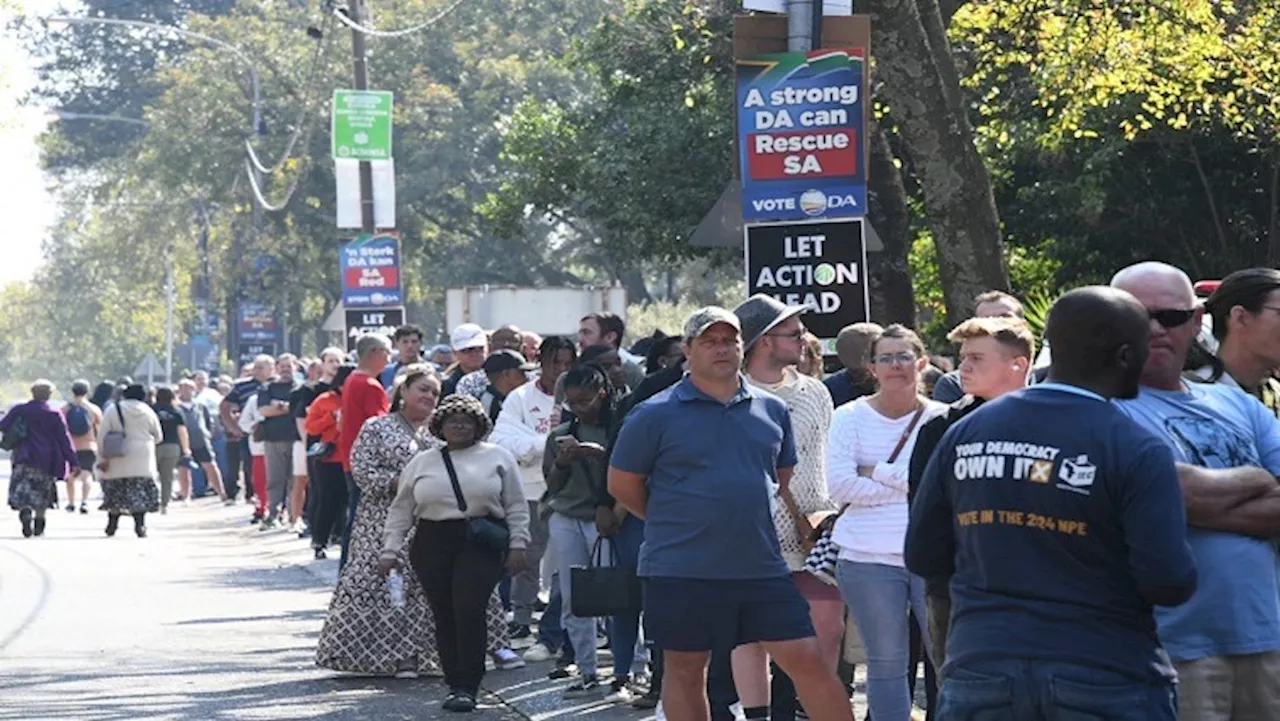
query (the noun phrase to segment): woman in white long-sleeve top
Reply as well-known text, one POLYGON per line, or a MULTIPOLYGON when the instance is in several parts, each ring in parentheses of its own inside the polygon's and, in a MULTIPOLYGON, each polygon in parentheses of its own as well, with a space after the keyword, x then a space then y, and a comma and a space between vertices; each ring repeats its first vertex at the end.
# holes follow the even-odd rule
POLYGON ((831 421, 827 461, 828 483, 831 498, 845 507, 833 531, 833 540, 841 547, 836 575, 844 600, 851 610, 867 651, 867 694, 872 716, 878 721, 909 721, 911 706, 907 678, 909 650, 908 605, 924 626, 923 580, 906 571, 902 550, 908 521, 908 466, 918 429, 931 418, 944 413, 947 408, 920 395, 920 373, 927 363, 922 342, 914 332, 899 325, 891 325, 872 343, 870 368, 880 388, 873 396, 861 398, 836 410, 831 421))

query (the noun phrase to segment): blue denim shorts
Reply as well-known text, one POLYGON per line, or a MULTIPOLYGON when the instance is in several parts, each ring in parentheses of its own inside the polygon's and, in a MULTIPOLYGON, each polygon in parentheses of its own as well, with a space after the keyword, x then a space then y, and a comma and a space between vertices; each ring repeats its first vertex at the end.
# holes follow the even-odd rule
POLYGON ((789 575, 775 578, 744 580, 711 580, 680 578, 644 578, 644 608, 646 632, 657 646, 665 650, 692 652, 699 651, 728 650, 744 644, 762 641, 786 641, 815 636, 809 613, 808 604, 789 575))

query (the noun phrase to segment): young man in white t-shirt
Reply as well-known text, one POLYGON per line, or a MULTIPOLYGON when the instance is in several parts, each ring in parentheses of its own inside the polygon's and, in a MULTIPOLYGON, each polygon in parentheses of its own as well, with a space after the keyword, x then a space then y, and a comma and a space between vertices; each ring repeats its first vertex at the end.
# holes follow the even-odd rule
MULTIPOLYGON (((532 615, 541 583, 539 567, 548 542, 548 527, 538 510, 539 501, 546 490, 542 467, 545 444, 550 430, 560 423, 560 409, 555 403, 556 380, 576 362, 576 350, 572 341, 564 337, 552 336, 545 339, 539 347, 540 374, 536 379, 516 388, 506 397, 489 440, 509 450, 519 461, 525 496, 530 506, 532 540, 526 550, 526 570, 512 577, 511 599, 514 613, 512 639, 524 638, 531 634, 532 615)), ((539 638, 539 642, 550 640, 539 638)))

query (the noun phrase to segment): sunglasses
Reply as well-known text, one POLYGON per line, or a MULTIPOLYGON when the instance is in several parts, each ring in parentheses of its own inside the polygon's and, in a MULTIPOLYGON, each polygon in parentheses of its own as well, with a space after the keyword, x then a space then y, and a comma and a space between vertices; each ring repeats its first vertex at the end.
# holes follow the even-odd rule
POLYGON ((1195 310, 1165 309, 1167 310, 1156 310, 1148 312, 1149 318, 1155 321, 1164 328, 1169 329, 1176 328, 1184 325, 1190 321, 1195 315, 1195 310))

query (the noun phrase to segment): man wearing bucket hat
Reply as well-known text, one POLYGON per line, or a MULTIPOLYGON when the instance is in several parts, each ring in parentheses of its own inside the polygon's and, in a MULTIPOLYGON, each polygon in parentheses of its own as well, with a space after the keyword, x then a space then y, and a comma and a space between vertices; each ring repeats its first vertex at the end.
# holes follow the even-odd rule
POLYGON ((745 382, 740 373, 744 341, 739 317, 720 307, 706 307, 687 320, 684 333, 689 372, 678 384, 635 407, 620 431, 611 456, 608 491, 630 512, 647 521, 638 572, 645 582, 646 628, 664 653, 663 707, 672 719, 706 719, 709 715, 705 681, 710 654, 757 642, 794 681, 808 716, 816 721, 852 721, 852 712, 845 690, 823 658, 804 599, 793 582, 779 545, 771 513, 773 487, 787 488, 797 461, 790 414, 782 400, 745 382))
MULTIPOLYGON (((814 514, 837 511, 826 484, 826 447, 833 406, 831 395, 824 383, 795 369, 803 354, 805 328, 799 316, 808 310, 806 306, 787 306, 767 294, 756 294, 734 309, 743 330, 746 379, 752 386, 776 395, 786 403, 790 414, 798 461, 788 487, 777 495, 781 502, 773 507, 773 522, 784 559, 799 590, 805 598, 827 667, 836 669, 844 626, 844 603, 837 589, 804 570, 806 543, 814 531, 808 519, 814 514)), ((797 711, 795 687, 784 672, 775 673, 770 691, 768 658, 761 644, 747 644, 734 649, 734 678, 747 718, 794 719, 797 711)))

